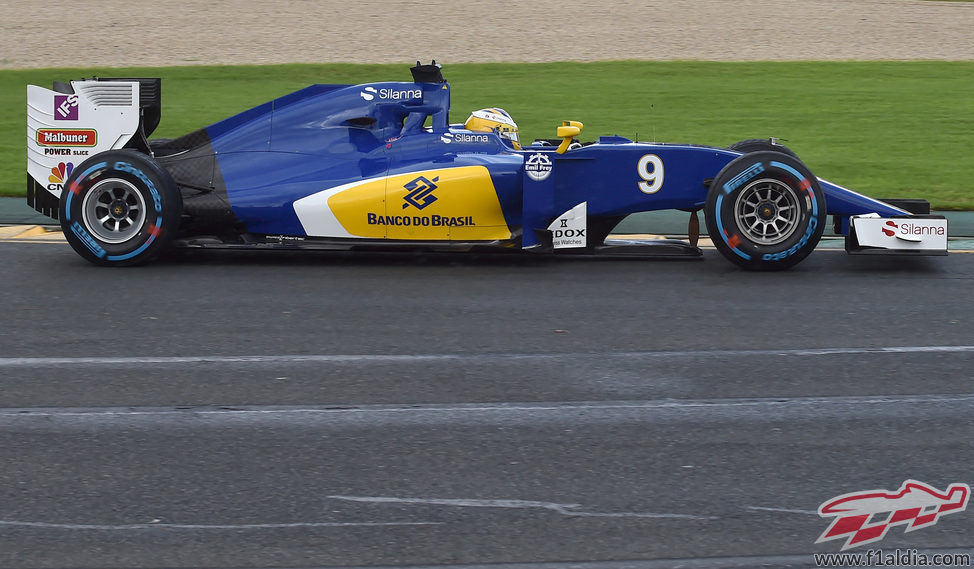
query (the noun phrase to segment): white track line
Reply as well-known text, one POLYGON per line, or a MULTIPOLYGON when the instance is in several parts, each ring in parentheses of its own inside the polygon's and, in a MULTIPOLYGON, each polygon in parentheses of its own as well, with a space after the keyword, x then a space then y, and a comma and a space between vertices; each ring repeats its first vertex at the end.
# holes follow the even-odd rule
POLYGON ((346 406, 271 406, 195 407, 178 408, 166 407, 24 408, 0 408, 0 418, 27 420, 48 417, 75 417, 97 419, 103 417, 148 417, 185 416, 225 418, 255 416, 307 418, 340 415, 420 415, 455 414, 469 418, 476 414, 567 413, 577 417, 580 412, 591 411, 619 412, 649 410, 665 410, 758 408, 799 409, 819 406, 852 405, 860 409, 870 406, 934 404, 942 409, 946 404, 974 402, 974 393, 963 394, 883 395, 857 396, 748 398, 706 400, 702 399, 627 401, 590 401, 424 404, 389 405, 373 404, 346 406))
POLYGON ((747 506, 745 509, 753 511, 763 511, 777 513, 789 513, 818 516, 818 511, 795 509, 767 507, 753 506, 747 506))
POLYGON ((209 363, 218 364, 342 363, 419 363, 433 361, 451 361, 553 360, 586 357, 615 358, 685 358, 714 357, 728 358, 762 356, 804 357, 841 355, 941 353, 974 353, 974 346, 889 346, 883 347, 819 348, 765 350, 685 350, 671 351, 566 353, 526 354, 511 353, 398 355, 393 354, 329 355, 237 355, 185 356, 79 357, 0 357, 0 368, 23 367, 96 366, 154 364, 172 365, 209 363))
POLYGON ((12 520, 0 520, 0 526, 15 527, 26 527, 48 529, 83 530, 116 531, 125 531, 149 529, 202 530, 249 530, 308 528, 348 527, 418 526, 442 525, 442 522, 307 522, 255 524, 181 524, 159 523, 125 524, 78 524, 22 521, 12 520))
POLYGON ((704 516, 685 514, 641 512, 594 512, 582 510, 583 506, 579 504, 563 504, 537 501, 517 500, 450 499, 434 498, 405 498, 380 496, 376 497, 331 495, 329 499, 369 503, 423 505, 476 508, 527 509, 544 509, 553 511, 566 516, 587 517, 636 518, 684 519, 697 520, 714 520, 719 518, 712 516, 704 516))

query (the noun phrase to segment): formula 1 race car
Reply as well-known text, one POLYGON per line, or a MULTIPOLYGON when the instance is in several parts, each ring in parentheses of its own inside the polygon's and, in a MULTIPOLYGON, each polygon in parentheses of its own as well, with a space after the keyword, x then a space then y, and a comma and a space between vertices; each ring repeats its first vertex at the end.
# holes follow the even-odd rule
POLYGON ((582 123, 567 120, 557 127, 557 139, 522 146, 508 129, 472 129, 449 122, 450 88, 436 63, 412 67, 413 82, 384 82, 359 85, 312 85, 173 140, 148 140, 161 117, 161 79, 94 79, 54 83, 53 90, 28 85, 28 204, 60 222, 68 242, 81 256, 98 265, 138 265, 169 247, 214 248, 481 250, 486 249, 558 254, 699 256, 697 211, 702 209, 713 245, 729 260, 747 269, 772 270, 789 268, 807 256, 821 239, 830 215, 835 232, 846 236, 846 251, 947 254, 947 220, 930 214, 925 200, 875 200, 815 177, 796 155, 773 140, 746 140, 727 148, 679 144, 637 143, 619 136, 601 136, 595 143, 577 143, 582 123), (688 241, 643 242, 606 239, 615 225, 630 213, 677 208, 689 212, 688 241))

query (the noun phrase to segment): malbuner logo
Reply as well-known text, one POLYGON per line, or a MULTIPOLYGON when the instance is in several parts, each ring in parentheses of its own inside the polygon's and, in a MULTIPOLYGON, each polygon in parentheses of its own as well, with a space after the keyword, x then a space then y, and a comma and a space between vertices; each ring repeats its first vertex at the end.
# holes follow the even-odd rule
POLYGON ((36 141, 38 145, 45 146, 78 147, 93 147, 97 145, 97 132, 93 129, 54 129, 46 128, 36 130, 36 141))
POLYGON ((844 494, 826 501, 817 510, 821 517, 835 517, 832 522, 815 543, 839 539, 846 539, 841 551, 882 540, 890 527, 908 524, 904 532, 909 532, 935 525, 943 515, 958 513, 966 509, 970 493, 969 485, 962 483, 951 484, 944 492, 917 480, 906 480, 897 491, 873 490, 844 494))

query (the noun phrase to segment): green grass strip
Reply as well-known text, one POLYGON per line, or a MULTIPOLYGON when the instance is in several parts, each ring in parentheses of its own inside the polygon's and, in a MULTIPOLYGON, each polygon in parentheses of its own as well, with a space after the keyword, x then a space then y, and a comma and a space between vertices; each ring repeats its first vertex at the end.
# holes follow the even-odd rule
MULTIPOLYGON (((472 109, 498 105, 511 113, 519 124, 523 140, 552 137, 559 122, 568 118, 586 123, 581 138, 589 141, 602 134, 618 134, 643 141, 684 142, 725 146, 741 139, 775 136, 785 141, 819 176, 875 197, 925 197, 938 209, 974 209, 974 76, 974 62, 618 62, 529 64, 458 64, 443 69, 453 88, 451 121, 461 123, 472 109)), ((0 195, 21 195, 25 192, 26 86, 93 75, 163 77, 163 119, 154 137, 175 137, 313 83, 349 83, 409 80, 408 65, 305 65, 19 70, 0 70, 0 195)))

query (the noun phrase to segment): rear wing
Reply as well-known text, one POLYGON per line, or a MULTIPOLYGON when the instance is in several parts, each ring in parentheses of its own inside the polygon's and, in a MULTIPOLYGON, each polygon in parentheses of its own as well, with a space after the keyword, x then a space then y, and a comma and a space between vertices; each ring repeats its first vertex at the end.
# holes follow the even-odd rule
POLYGON ((96 78, 67 82, 55 81, 52 90, 29 84, 27 90, 27 203, 37 211, 54 219, 58 219, 58 204, 64 183, 75 167, 90 156, 108 150, 126 147, 149 152, 147 139, 159 124, 161 117, 161 78, 96 78))

